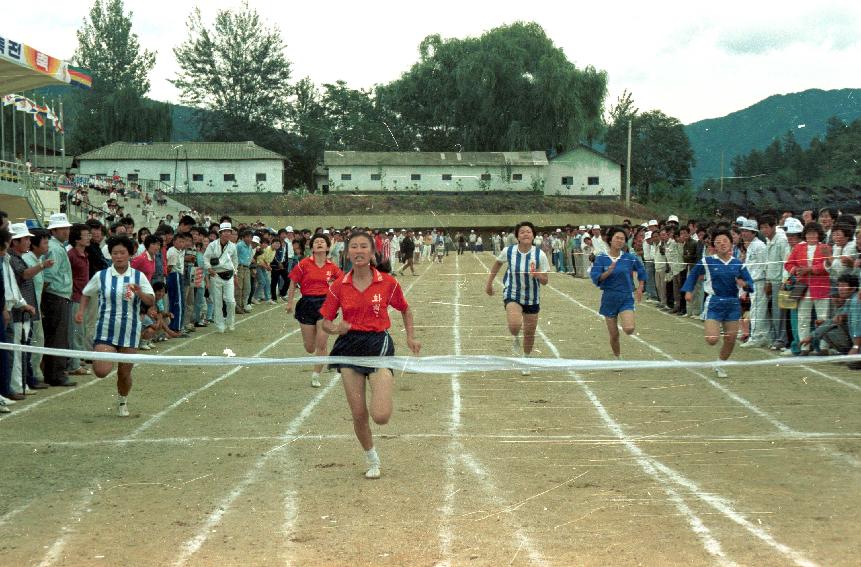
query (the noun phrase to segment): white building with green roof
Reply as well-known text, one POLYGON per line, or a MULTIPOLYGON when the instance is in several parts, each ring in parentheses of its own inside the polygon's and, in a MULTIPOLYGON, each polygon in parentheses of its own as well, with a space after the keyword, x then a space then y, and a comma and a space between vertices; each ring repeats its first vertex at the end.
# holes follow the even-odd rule
POLYGON ((391 192, 491 192, 536 193, 591 198, 621 198, 621 164, 594 149, 581 145, 553 157, 549 162, 544 151, 518 152, 381 152, 325 151, 323 164, 328 172, 328 183, 323 184, 318 180, 318 188, 332 192, 370 193, 391 192))
POLYGON ((116 142, 79 156, 79 175, 118 176, 130 182, 149 180, 160 181, 162 186, 181 192, 206 193, 225 193, 229 192, 246 193, 260 192, 281 193, 283 188, 284 157, 250 142, 176 142, 134 143, 116 142))

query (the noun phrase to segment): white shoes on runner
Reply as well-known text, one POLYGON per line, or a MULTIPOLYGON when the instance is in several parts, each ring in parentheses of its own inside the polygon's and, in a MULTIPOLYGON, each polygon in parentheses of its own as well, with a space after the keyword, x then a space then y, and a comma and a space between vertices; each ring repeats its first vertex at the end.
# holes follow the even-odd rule
POLYGON ((713 369, 715 373, 717 378, 728 378, 728 374, 727 373, 724 369, 723 367, 715 366, 713 369))
POLYGON ((321 387, 320 376, 321 375, 317 372, 312 372, 311 377, 311 386, 315 388, 317 388, 321 387))
POLYGON ((523 356, 523 353, 520 341, 519 336, 514 336, 512 343, 512 355, 519 358, 523 356))
POLYGON ((127 417, 130 415, 129 412, 128 407, 126 402, 119 402, 118 406, 117 415, 120 417, 127 417))
POLYGON ((381 475, 380 463, 371 463, 368 469, 364 475, 366 479, 379 479, 381 475))

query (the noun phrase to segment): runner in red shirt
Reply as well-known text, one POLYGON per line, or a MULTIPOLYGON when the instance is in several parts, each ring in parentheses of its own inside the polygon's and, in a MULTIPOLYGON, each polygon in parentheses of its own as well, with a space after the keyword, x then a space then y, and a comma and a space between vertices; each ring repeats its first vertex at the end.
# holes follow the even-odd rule
MULTIPOLYGON (((302 296, 297 305, 294 317, 299 322, 306 352, 320 356, 325 356, 327 351, 328 335, 323 331, 320 310, 328 293, 330 284, 343 276, 343 272, 327 258, 331 243, 329 237, 321 232, 313 236, 311 240, 312 255, 301 260, 288 275, 290 281, 287 298, 286 311, 289 313, 293 312, 295 291, 297 286, 301 289, 302 296)), ((320 387, 320 373, 323 368, 323 363, 315 366, 311 378, 311 387, 320 387)))
MULTIPOLYGON (((320 312, 323 318, 323 328, 327 333, 339 335, 330 354, 332 356, 394 356, 394 345, 387 331, 390 326, 388 306, 402 312, 409 350, 418 355, 421 346, 414 336, 413 316, 398 281, 390 275, 373 266, 375 251, 373 238, 366 232, 355 232, 348 238, 345 251, 353 267, 351 271, 333 283, 320 312), (342 314, 342 320, 335 322, 339 309, 342 314)), ((392 393, 394 379, 391 370, 347 364, 334 364, 330 367, 340 369, 346 396, 352 415, 355 434, 366 453, 368 468, 365 477, 371 479, 380 478, 380 460, 374 447, 368 416, 380 425, 387 424, 392 412, 392 393), (366 377, 373 395, 369 409, 366 402, 366 377)), ((384 271, 387 266, 380 266, 384 271)))

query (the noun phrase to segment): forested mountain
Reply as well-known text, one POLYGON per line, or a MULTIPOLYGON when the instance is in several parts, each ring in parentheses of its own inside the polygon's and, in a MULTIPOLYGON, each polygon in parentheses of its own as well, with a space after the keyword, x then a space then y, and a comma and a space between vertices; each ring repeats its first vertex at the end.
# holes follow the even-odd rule
POLYGON ((814 137, 825 138, 830 118, 835 117, 848 124, 861 116, 861 89, 846 88, 837 90, 827 90, 813 89, 797 93, 771 96, 747 108, 723 117, 703 120, 688 125, 684 128, 694 150, 696 164, 692 172, 694 184, 699 185, 708 178, 718 178, 721 174, 721 153, 724 157, 723 176, 733 176, 732 161, 738 156, 746 156, 753 150, 763 151, 776 140, 784 139, 790 130, 795 140, 802 148, 807 148, 814 137))

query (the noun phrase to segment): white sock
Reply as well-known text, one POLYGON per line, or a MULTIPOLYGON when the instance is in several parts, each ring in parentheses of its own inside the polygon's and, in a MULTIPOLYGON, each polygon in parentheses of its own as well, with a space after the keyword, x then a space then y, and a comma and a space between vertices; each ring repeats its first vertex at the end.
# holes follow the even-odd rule
POLYGON ((372 464, 380 465, 380 459, 374 447, 373 447, 365 452, 366 454, 366 459, 369 465, 374 465, 372 464))
POLYGON ((127 402, 127 396, 118 395, 117 397, 119 405, 126 404, 127 402))

